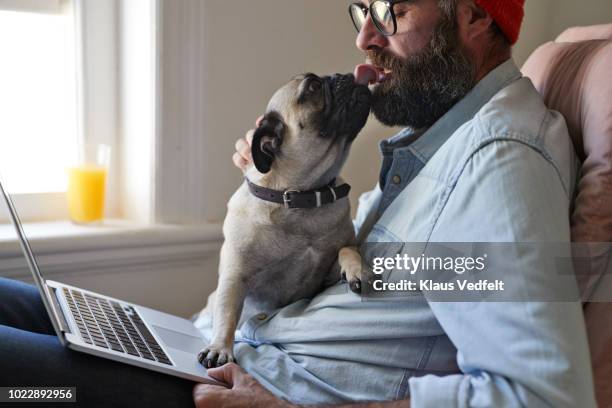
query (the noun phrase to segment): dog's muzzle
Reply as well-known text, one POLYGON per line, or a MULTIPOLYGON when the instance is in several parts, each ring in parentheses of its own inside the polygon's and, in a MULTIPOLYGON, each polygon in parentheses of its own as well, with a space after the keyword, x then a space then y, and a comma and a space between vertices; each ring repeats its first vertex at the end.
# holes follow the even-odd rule
POLYGON ((325 124, 322 128, 321 133, 323 137, 334 137, 342 135, 346 135, 352 140, 363 127, 368 118, 371 102, 371 94, 368 87, 355 82, 355 78, 353 74, 336 74, 323 78, 325 97, 325 108, 323 112, 323 119, 325 124))

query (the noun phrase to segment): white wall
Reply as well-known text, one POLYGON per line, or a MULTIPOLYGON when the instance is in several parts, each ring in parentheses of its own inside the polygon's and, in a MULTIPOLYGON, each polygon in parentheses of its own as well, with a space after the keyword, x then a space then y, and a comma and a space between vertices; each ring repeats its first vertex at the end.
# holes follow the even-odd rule
MULTIPOLYGON (((583 0, 579 1, 573 0, 557 0, 552 16, 551 33, 554 38, 565 29, 572 26, 577 26, 607 23, 612 23, 612 0, 583 0)), ((534 2, 539 0, 530 0, 534 2)))
POLYGON ((573 26, 585 26, 606 23, 612 23, 612 0, 527 0, 525 19, 520 39, 515 48, 515 58, 519 64, 523 63, 533 50, 545 42, 553 40, 566 29, 573 26))
POLYGON ((514 58, 520 66, 537 47, 553 38, 551 34, 552 18, 552 7, 558 0, 526 0, 525 9, 525 17, 518 43, 514 46, 514 58))

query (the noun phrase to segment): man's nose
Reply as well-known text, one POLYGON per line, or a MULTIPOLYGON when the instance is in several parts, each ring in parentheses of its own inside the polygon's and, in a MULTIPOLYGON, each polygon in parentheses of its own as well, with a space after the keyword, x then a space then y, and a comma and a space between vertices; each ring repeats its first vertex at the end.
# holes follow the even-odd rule
POLYGON ((356 39, 356 44, 357 48, 363 51, 366 51, 372 48, 378 47, 379 48, 384 48, 388 43, 388 38, 381 33, 374 24, 370 15, 369 14, 356 39))

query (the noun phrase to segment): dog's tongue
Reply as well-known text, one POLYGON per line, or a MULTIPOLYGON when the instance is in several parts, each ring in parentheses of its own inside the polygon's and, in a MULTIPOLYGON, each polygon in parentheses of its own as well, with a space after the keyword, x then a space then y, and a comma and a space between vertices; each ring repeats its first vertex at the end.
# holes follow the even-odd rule
POLYGON ((354 73, 355 78, 355 82, 362 85, 367 85, 371 83, 377 83, 379 80, 380 74, 378 69, 374 65, 370 64, 361 64, 356 67, 354 73))

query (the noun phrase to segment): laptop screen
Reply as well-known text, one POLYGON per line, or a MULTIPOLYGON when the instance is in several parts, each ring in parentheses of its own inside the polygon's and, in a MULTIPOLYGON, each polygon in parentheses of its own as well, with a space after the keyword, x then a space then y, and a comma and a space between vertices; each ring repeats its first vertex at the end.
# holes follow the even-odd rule
POLYGON ((50 290, 41 274, 29 243, 26 237, 21 223, 14 205, 8 193, 4 187, 2 178, 0 174, 0 192, 6 204, 12 224, 15 228, 21 248, 23 252, 32 275, 41 295, 42 300, 54 328, 62 345, 64 341, 59 321, 60 311, 55 309, 55 304, 52 298, 53 294, 51 288, 50 290))
POLYGON ((7 191, 5 190, 1 176, 0 177, 0 191, 6 204, 12 224, 15 228, 19 241, 20 245, 25 256, 35 281, 40 286, 44 285, 45 281, 38 268, 35 258, 25 234, 14 205, 7 191))

